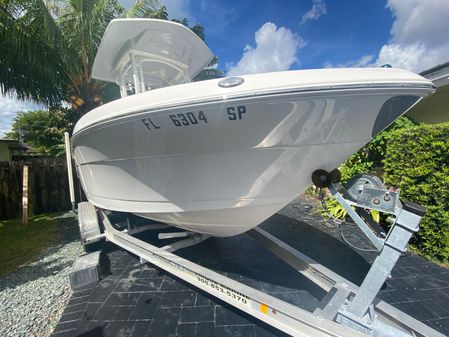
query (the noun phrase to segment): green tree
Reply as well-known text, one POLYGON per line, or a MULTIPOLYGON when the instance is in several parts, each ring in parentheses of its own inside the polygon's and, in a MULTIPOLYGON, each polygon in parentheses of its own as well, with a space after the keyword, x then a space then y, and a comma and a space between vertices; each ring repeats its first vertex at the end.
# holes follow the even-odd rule
MULTIPOLYGON (((166 8, 157 0, 139 0, 127 11, 115 0, 0 0, 0 82, 0 92, 15 91, 20 99, 32 99, 51 106, 60 106, 62 101, 71 102, 73 109, 77 111, 79 117, 102 103, 118 97, 119 91, 116 85, 92 79, 91 72, 97 50, 106 27, 113 18, 122 17, 148 17, 168 20, 166 8)), ((196 80, 222 75, 221 71, 211 70, 206 74, 200 74, 196 80)), ((204 41, 204 28, 197 24, 190 28, 204 41)), ((189 27, 187 19, 174 20, 189 27)))
POLYGON ((0 80, 2 93, 12 90, 16 91, 19 98, 30 98, 48 104, 59 104, 60 100, 64 98, 62 83, 66 80, 61 53, 56 50, 61 41, 60 31, 56 25, 55 21, 47 10, 43 1, 37 0, 25 0, 21 1, 7 0, 0 0, 0 58, 0 80))
MULTIPOLYGON (((101 104, 119 96, 119 91, 117 85, 92 79, 91 74, 94 59, 106 27, 113 18, 122 17, 147 17, 168 20, 166 8, 157 0, 138 0, 133 7, 126 11, 117 0, 0 0, 0 76, 0 93, 14 91, 20 99, 32 99, 50 106, 50 112, 40 111, 27 113, 17 116, 8 137, 22 140, 46 153, 58 153, 62 148, 64 131, 71 131, 73 125, 82 115, 101 104), (72 110, 59 108, 64 101, 72 103, 72 110)), ((173 20, 179 22, 193 30, 204 41, 204 29, 199 23, 190 28, 187 19, 173 20)), ((199 74, 195 80, 207 79, 223 73, 214 69, 208 72, 199 74)), ((216 58, 210 65, 216 64, 216 58)))
POLYGON ((152 17, 162 19, 167 19, 166 9, 156 0, 137 0, 135 6, 127 11, 115 0, 75 0, 55 1, 33 0, 0 0, 0 81, 0 89, 2 93, 12 90, 16 92, 19 98, 29 98, 53 106, 58 106, 63 101, 70 101, 80 116, 108 99, 117 97, 118 90, 115 86, 92 79, 91 74, 94 58, 104 32, 109 22, 115 17, 152 17))
POLYGON ((6 138, 20 140, 36 148, 39 152, 44 154, 61 155, 64 153, 64 132, 71 132, 76 121, 77 113, 71 109, 67 109, 59 108, 60 109, 40 110, 31 111, 18 114, 14 119, 11 132, 6 134, 6 138))

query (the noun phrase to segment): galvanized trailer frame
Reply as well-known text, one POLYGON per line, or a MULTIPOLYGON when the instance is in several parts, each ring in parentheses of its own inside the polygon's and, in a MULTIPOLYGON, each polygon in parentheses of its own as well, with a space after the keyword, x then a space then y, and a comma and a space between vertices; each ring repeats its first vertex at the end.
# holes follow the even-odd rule
POLYGON ((318 317, 307 311, 303 310, 269 295, 192 262, 167 251, 138 239, 125 232, 115 229, 104 212, 100 211, 101 220, 104 226, 106 239, 147 261, 239 309, 293 336, 366 336, 361 333, 332 321, 318 317))
MULTIPOLYGON (((101 236, 111 242, 140 257, 141 261, 146 261, 168 272, 268 324, 293 336, 429 336, 442 337, 443 335, 401 311, 382 301, 375 299, 378 290, 377 284, 387 277, 390 269, 382 267, 382 262, 374 263, 363 284, 359 287, 278 239, 260 228, 256 228, 248 232, 254 239, 323 289, 328 292, 314 312, 309 312, 201 266, 174 254, 171 251, 198 243, 207 238, 195 235, 179 242, 159 248, 132 236, 133 233, 151 229, 160 229, 161 225, 151 225, 141 228, 120 230, 113 224, 105 211, 98 209, 99 222, 93 204, 83 202, 79 208, 80 229, 86 227, 81 222, 88 221, 90 230, 95 224, 103 229, 103 233, 99 235, 97 231, 92 232, 96 240, 101 236), (354 314, 350 307, 358 297, 367 309, 360 315, 354 314), (379 279, 377 273, 383 269, 383 276, 379 279)), ((383 249, 376 261, 392 258, 391 251, 385 254, 383 249)), ((397 243, 398 235, 390 234, 385 241, 392 240, 397 243)), ((409 212, 401 208, 405 220, 409 220, 409 212)), ((398 237, 404 240, 402 228, 400 225, 401 233, 398 237)), ((419 216, 413 219, 419 223, 419 216)), ((91 240, 85 238, 85 243, 91 240)))

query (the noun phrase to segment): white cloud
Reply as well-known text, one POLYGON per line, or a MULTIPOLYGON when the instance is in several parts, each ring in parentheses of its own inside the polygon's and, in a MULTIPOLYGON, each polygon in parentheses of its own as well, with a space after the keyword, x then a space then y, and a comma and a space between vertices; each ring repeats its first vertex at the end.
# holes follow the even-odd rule
POLYGON ((387 7, 392 11, 394 18, 394 22, 391 29, 391 35, 389 43, 383 46, 376 61, 376 65, 381 65, 387 63, 393 66, 407 69, 415 71, 421 71, 449 60, 449 40, 446 35, 449 30, 449 0, 388 0, 387 7))
POLYGON ((372 61, 374 57, 373 55, 365 55, 360 58, 361 59, 353 60, 344 63, 334 64, 330 62, 329 61, 324 63, 324 68, 337 68, 358 67, 366 67, 372 65, 372 61))
POLYGON ((297 61, 296 54, 299 48, 304 47, 304 42, 302 38, 294 33, 290 30, 284 27, 278 27, 274 24, 267 21, 255 34, 255 38, 256 46, 254 47, 247 45, 240 60, 236 65, 232 64, 227 64, 228 70, 227 76, 232 76, 242 74, 246 74, 267 72, 288 70, 292 64, 297 61))
MULTIPOLYGON (((422 70, 425 68, 431 67, 432 65, 427 66, 427 65, 423 67, 422 61, 426 56, 427 51, 423 44, 414 43, 416 44, 392 44, 384 45, 381 49, 379 53, 378 59, 376 61, 376 65, 380 66, 384 64, 389 64, 395 67, 405 69, 417 71, 422 70)), ((426 63, 429 64, 428 60, 426 63)))
POLYGON ((327 8, 325 4, 322 0, 313 0, 313 5, 311 9, 304 14, 300 23, 300 25, 302 25, 308 21, 314 20, 318 20, 321 16, 327 13, 327 8))
POLYGON ((44 109, 44 107, 40 105, 30 101, 20 101, 16 99, 14 95, 8 96, 0 96, 0 138, 4 137, 5 133, 9 132, 11 128, 12 121, 18 112, 24 111, 28 111, 38 109, 44 109))

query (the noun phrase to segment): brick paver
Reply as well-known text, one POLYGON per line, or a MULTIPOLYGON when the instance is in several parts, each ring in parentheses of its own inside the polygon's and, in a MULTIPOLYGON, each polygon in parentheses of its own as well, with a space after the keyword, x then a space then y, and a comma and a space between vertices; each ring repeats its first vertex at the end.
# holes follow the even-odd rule
MULTIPOLYGON (((108 243, 103 250, 110 262, 110 273, 96 285, 79 290, 74 293, 58 325, 53 333, 53 337, 74 336, 119 336, 123 337, 204 336, 284 336, 284 334, 215 298, 164 272, 147 264, 140 264, 138 258, 108 243)), ((197 246, 181 250, 178 254, 193 261, 307 310, 313 310, 323 296, 324 292, 258 244, 246 234, 229 238, 212 238, 197 246)), ((264 229, 355 283, 359 285, 375 255, 371 253, 357 253, 342 242, 335 225, 323 222, 320 216, 315 215, 305 199, 298 199, 261 225, 264 229)), ((380 294, 380 298, 449 336, 449 270, 441 268, 413 254, 409 254, 401 258, 380 294)), ((366 242, 358 235, 356 227, 347 225, 343 229, 346 236, 354 246, 366 246, 366 242)), ((146 240, 157 242, 154 233, 142 234, 146 240)))

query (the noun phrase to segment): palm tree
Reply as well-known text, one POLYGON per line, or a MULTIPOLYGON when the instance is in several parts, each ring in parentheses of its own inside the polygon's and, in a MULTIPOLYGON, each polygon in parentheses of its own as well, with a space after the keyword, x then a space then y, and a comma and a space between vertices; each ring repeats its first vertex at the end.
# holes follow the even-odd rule
POLYGON ((61 33, 55 21, 47 10, 43 1, 37 0, 25 0, 21 1, 7 0, 0 0, 0 38, 2 42, 0 46, 0 83, 2 93, 14 90, 19 98, 30 98, 48 104, 58 103, 64 97, 62 84, 65 79, 65 74, 61 55, 57 49, 61 41, 61 33))
POLYGON ((0 66, 0 91, 3 93, 15 91, 18 97, 32 99, 51 106, 60 105, 62 101, 71 101, 73 108, 77 109, 80 116, 118 93, 115 86, 92 79, 91 74, 94 58, 104 32, 109 22, 115 17, 148 17, 167 19, 166 7, 160 5, 159 0, 137 0, 135 6, 127 11, 116 0, 67 0, 63 1, 51 0, 0 0, 0 66))

